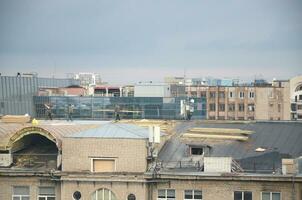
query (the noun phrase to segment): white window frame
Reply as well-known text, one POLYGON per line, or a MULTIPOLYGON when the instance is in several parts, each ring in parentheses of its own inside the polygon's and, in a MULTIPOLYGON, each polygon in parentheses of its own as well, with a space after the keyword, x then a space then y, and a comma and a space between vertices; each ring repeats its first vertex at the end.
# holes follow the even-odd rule
POLYGON ((282 193, 280 192, 274 192, 266 191, 262 191, 260 195, 261 195, 260 198, 262 200, 264 200, 262 198, 262 194, 265 193, 270 193, 270 200, 272 200, 272 195, 273 193, 277 193, 280 194, 280 200, 282 200, 282 193))
POLYGON ((244 99, 245 95, 245 92, 244 91, 240 91, 239 93, 239 97, 240 99, 244 99))
POLYGON ((202 193, 202 190, 199 190, 195 189, 197 190, 187 189, 188 190, 192 191, 192 199, 186 199, 185 196, 185 191, 187 190, 184 190, 183 195, 184 200, 203 200, 201 199, 195 199, 194 197, 195 191, 201 191, 202 193))
POLYGON ((12 200, 16 197, 17 197, 21 200, 22 200, 22 197, 28 197, 30 200, 30 195, 12 195, 12 200))
MULTIPOLYGON (((235 192, 241 192, 241 199, 244 200, 244 194, 245 192, 249 192, 252 193, 252 200, 253 198, 253 192, 251 191, 245 191, 237 190, 233 192, 233 197, 236 197, 235 196, 235 192)), ((233 198, 233 199, 234 199, 235 198, 233 198)))
POLYGON ((28 187, 29 189, 29 195, 17 195, 13 194, 13 191, 12 192, 12 200, 14 200, 14 197, 18 197, 20 199, 18 200, 22 200, 22 197, 28 197, 30 200, 30 187, 29 186, 19 185, 14 185, 12 188, 12 190, 14 190, 14 187, 28 187))
POLYGON ((99 172, 95 172, 94 169, 94 160, 113 160, 114 162, 114 171, 112 172, 116 172, 116 164, 117 166, 116 162, 117 158, 113 157, 96 157, 94 158, 90 158, 91 162, 91 172, 97 173, 99 172))
POLYGON ((249 93, 249 97, 250 99, 254 99, 255 95, 254 91, 250 91, 249 93))
POLYGON ((157 189, 157 200, 176 200, 176 193, 175 189, 157 189), (165 190, 165 198, 158 198, 158 190, 165 190), (167 193, 168 190, 174 190, 174 198, 168 198, 167 193))
POLYGON ((98 191, 102 190, 103 192, 103 200, 105 197, 105 190, 108 190, 109 192, 109 200, 111 200, 113 195, 116 197, 115 193, 110 190, 106 188, 101 188, 97 190, 95 190, 93 194, 96 193, 96 199, 98 199, 98 191))
POLYGON ((54 188, 54 189, 55 194, 53 195, 48 194, 50 195, 42 195, 38 194, 37 200, 39 200, 39 198, 45 198, 45 200, 48 200, 49 197, 52 198, 54 197, 56 200, 56 190, 54 186, 42 186, 38 188, 38 193, 41 187, 43 188, 44 187, 49 187, 54 188))
POLYGON ((56 195, 38 195, 37 200, 39 200, 39 198, 45 198, 45 200, 48 200, 48 198, 55 198, 56 200, 56 195))
POLYGON ((229 94, 229 98, 234 98, 234 94, 233 91, 230 91, 229 94))

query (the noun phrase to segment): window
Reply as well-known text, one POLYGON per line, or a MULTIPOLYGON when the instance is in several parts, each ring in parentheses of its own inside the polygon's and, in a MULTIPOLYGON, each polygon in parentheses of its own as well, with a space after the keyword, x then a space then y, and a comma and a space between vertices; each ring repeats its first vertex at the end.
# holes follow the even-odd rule
POLYGON ((299 100, 302 100, 302 95, 299 95, 299 100))
POLYGON ((278 112, 281 112, 281 104, 278 104, 278 112))
POLYGON ((215 98, 216 97, 216 93, 214 92, 210 92, 210 98, 215 98))
POLYGON ((55 200, 55 188, 53 187, 39 187, 39 191, 38 200, 55 200))
POLYGON ((173 189, 162 189, 158 190, 158 198, 156 199, 161 200, 175 200, 175 190, 173 189))
POLYGON ((302 110, 302 105, 297 105, 297 109, 300 110, 302 110))
POLYGON ((254 94, 255 96, 254 92, 251 92, 250 90, 249 94, 249 98, 254 98, 254 94))
POLYGON ((241 99, 244 98, 244 93, 245 92, 241 91, 239 92, 239 96, 241 99))
POLYGON ((203 153, 203 148, 201 147, 191 147, 191 155, 202 155, 203 153))
POLYGON ((229 98, 233 98, 233 92, 229 92, 229 98))
POLYGON ((91 199, 94 200, 117 200, 116 196, 115 195, 112 191, 111 191, 107 189, 104 188, 100 189, 94 192, 92 195, 91 199))
POLYGON ((254 112, 255 110, 255 105, 253 104, 248 104, 248 109, 250 112, 254 112))
POLYGON ((225 104, 219 104, 219 111, 225 111, 225 104))
POLYGON ((136 200, 136 198, 134 194, 129 194, 127 198, 127 200, 136 200))
POLYGON ((277 192, 262 192, 261 196, 261 200, 281 200, 281 193, 277 192))
POLYGON ((219 92, 219 98, 225 98, 225 93, 223 92, 219 92))
POLYGON ((100 158, 93 158, 92 161, 92 170, 90 171, 95 172, 114 172, 116 170, 115 161, 114 159, 100 158))
POLYGON ((240 112, 243 112, 244 110, 244 104, 238 104, 238 108, 240 112))
POLYGON ((216 109, 216 105, 214 104, 209 104, 210 108, 210 111, 215 111, 216 109))
POLYGON ((200 190, 185 190, 184 193, 184 200, 202 200, 202 191, 200 190))
POLYGON ((231 111, 235 111, 235 104, 229 104, 228 106, 228 110, 231 111))
POLYGON ((27 186, 14 186, 13 188, 13 192, 12 199, 15 200, 28 200, 30 199, 29 192, 30 194, 29 190, 29 187, 27 186))
POLYGON ((252 200, 252 192, 246 191, 235 191, 234 194, 234 200, 252 200))

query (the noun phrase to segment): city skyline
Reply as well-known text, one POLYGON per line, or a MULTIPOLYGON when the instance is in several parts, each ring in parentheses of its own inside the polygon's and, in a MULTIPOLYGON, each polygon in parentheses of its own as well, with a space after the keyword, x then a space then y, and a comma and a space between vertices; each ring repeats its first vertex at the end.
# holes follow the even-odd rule
POLYGON ((67 73, 90 72, 100 73, 104 81, 117 84, 134 83, 141 81, 162 81, 164 76, 177 76, 200 77, 209 76, 221 78, 228 77, 239 77, 245 80, 253 80, 255 76, 261 76, 266 79, 287 79, 301 74, 302 52, 302 41, 300 37, 302 30, 301 22, 302 16, 301 10, 302 3, 294 0, 288 1, 252 1, 246 2, 235 0, 226 2, 206 1, 123 1, 119 2, 93 1, 86 2, 78 1, 46 1, 42 2, 34 0, 20 1, 0 1, 0 24, 2 28, 0 39, 0 72, 4 75, 13 75, 19 72, 36 72, 43 77, 65 77, 67 73))

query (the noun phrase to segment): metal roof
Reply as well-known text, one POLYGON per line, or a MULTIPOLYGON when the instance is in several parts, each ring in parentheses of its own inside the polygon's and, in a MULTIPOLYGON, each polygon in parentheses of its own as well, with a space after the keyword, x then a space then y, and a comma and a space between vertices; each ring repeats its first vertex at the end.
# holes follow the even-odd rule
POLYGON ((206 145, 211 147, 210 156, 217 157, 232 157, 238 161, 242 167, 246 170, 260 169, 264 170, 276 168, 281 168, 281 158, 296 158, 302 155, 302 123, 282 122, 268 122, 246 123, 216 123, 203 123, 199 124, 193 123, 181 124, 176 127, 176 132, 177 136, 170 139, 159 154, 159 159, 164 162, 174 162, 176 163, 187 159, 188 157, 186 153, 188 149, 188 144, 181 140, 180 134, 181 135, 193 127, 218 128, 235 128, 254 131, 254 133, 250 135, 247 141, 226 140, 200 139, 193 139, 192 144, 206 145), (264 152, 258 152, 254 150, 260 147, 266 149, 264 152))
POLYGON ((39 121, 39 125, 34 126, 30 123, 21 124, 19 123, 4 123, 0 122, 0 149, 4 149, 8 145, 11 138, 12 137, 19 131, 26 128, 32 127, 41 128, 49 132, 55 138, 57 142, 58 148, 62 148, 61 147, 62 138, 66 136, 71 135, 78 132, 97 127, 109 122, 104 122, 100 121, 96 122, 92 121, 76 121, 70 122, 59 120, 54 120, 52 121, 39 121))
POLYGON ((78 133, 71 136, 69 137, 88 138, 119 138, 140 139, 147 139, 149 136, 149 130, 146 128, 131 124, 119 123, 112 122, 104 125, 103 126, 92 129, 86 130, 78 133))

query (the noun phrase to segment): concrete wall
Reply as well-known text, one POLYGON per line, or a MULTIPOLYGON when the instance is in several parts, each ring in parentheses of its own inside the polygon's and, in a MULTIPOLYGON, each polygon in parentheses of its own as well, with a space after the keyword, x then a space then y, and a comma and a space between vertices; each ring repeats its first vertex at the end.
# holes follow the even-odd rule
POLYGON ((116 172, 145 172, 147 167, 147 151, 146 140, 130 139, 117 139, 95 138, 64 138, 62 142, 62 171, 91 171, 91 158, 114 157, 116 160, 116 172))
POLYGON ((255 119, 260 120, 289 120, 289 101, 285 101, 289 98, 285 96, 288 92, 285 91, 285 88, 281 87, 280 88, 270 87, 256 87, 256 91, 255 112, 255 119))
MULTIPOLYGON (((253 200, 261 200, 261 192, 265 191, 280 192, 282 196, 281 200, 292 200, 292 193, 293 189, 292 187, 292 183, 270 182, 264 182, 234 181, 198 181, 181 180, 177 181, 171 181, 167 183, 157 183, 153 188, 153 200, 157 200, 157 189, 175 189, 176 195, 176 200, 184 200, 184 190, 191 190, 193 189, 198 190, 202 190, 203 199, 218 200, 234 200, 234 191, 252 191, 253 200)), ((295 200, 301 200, 301 184, 295 184, 294 188, 296 192, 295 200)))
MULTIPOLYGON (((8 200, 12 199, 13 190, 13 186, 29 186, 30 190, 30 199, 34 200, 35 198, 36 200, 39 192, 39 187, 42 186, 48 186, 55 187, 56 191, 55 190, 56 196, 56 200, 61 200, 61 189, 60 182, 52 181, 48 180, 44 178, 34 177, 31 176, 27 177, 9 177, 1 176, 0 174, 0 199, 3 200, 8 200)), ((71 198, 66 198, 69 199, 71 198)))

